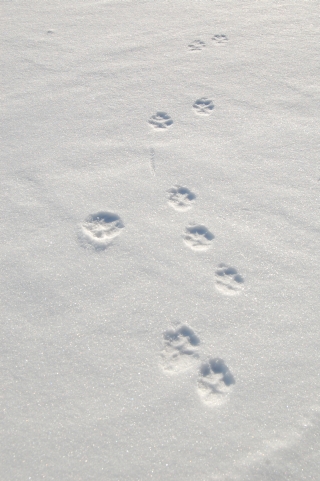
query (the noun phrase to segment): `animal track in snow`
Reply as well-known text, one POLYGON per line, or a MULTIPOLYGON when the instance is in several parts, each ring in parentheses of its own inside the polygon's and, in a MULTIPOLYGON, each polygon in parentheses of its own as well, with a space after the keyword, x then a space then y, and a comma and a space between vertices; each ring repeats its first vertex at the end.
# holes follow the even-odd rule
POLYGON ((209 99, 204 97, 195 101, 193 105, 193 108, 196 114, 204 116, 207 116, 211 114, 213 109, 214 109, 214 105, 211 99, 209 99))
POLYGON ((197 386, 198 393, 205 404, 213 406, 223 404, 227 399, 235 382, 235 380, 232 374, 222 359, 218 358, 214 358, 202 364, 200 370, 197 386))
POLYGON ((212 37, 212 41, 214 42, 214 45, 219 46, 225 45, 228 41, 228 37, 226 35, 222 34, 217 34, 212 37))
POLYGON ((214 240, 214 235, 203 225, 190 224, 190 225, 186 227, 185 232, 183 236, 183 239, 186 245, 193 250, 198 251, 203 251, 208 250, 211 246, 213 238, 214 240))
POLYGON ((152 148, 150 148, 150 166, 152 175, 154 176, 156 175, 155 168, 155 150, 152 148))
POLYGON ((164 340, 164 347, 161 353, 162 368, 169 373, 175 373, 183 371, 191 367, 198 358, 197 347, 200 343, 199 339, 191 328, 186 325, 182 325, 175 329, 172 328, 164 332, 163 336, 164 340))
POLYGON ((239 294, 243 287, 244 280, 242 276, 238 273, 236 269, 225 264, 221 262, 215 272, 215 286, 217 290, 221 293, 225 295, 234 295, 239 294))
POLYGON ((148 122, 155 130, 162 130, 166 129, 171 126, 173 122, 171 118, 167 113, 160 111, 153 115, 152 115, 148 122))
POLYGON ((92 247, 97 250, 104 250, 110 243, 113 239, 121 233, 121 230, 124 226, 119 216, 114 213, 101 211, 95 214, 89 215, 82 224, 81 227, 80 239, 84 245, 92 247))
POLYGON ((202 50, 205 46, 205 42, 202 41, 197 39, 198 40, 195 40, 187 46, 190 51, 198 51, 202 50))
POLYGON ((196 197, 196 195, 187 188, 177 185, 168 190, 169 197, 168 204, 178 211, 186 211, 191 209, 196 197))

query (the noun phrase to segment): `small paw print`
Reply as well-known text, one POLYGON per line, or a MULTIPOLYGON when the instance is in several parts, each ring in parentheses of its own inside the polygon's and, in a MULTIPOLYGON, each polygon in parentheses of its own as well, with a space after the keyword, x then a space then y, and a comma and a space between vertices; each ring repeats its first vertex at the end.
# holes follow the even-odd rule
POLYGON ((202 225, 191 224, 185 228, 185 232, 183 238, 185 244, 191 249, 195 251, 206 251, 211 247, 214 236, 208 229, 206 226, 202 225))
POLYGON ((212 40, 216 46, 218 46, 225 45, 228 41, 228 37, 226 35, 222 34, 217 34, 212 37, 212 40))
POLYGON ((197 386, 199 395, 204 403, 211 406, 223 404, 227 399, 235 383, 235 379, 223 360, 219 358, 214 358, 202 364, 200 370, 197 386))
POLYGON ((161 129, 162 130, 166 129, 171 126, 173 123, 171 116, 164 112, 157 112, 156 114, 152 115, 148 122, 155 130, 161 129))
POLYGON ((191 209, 196 197, 196 195, 187 188, 177 185, 168 190, 169 197, 168 204, 176 210, 179 211, 186 211, 191 209))
POLYGON ((113 239, 119 235, 124 227, 123 222, 117 214, 109 212, 98 212, 98 213, 89 215, 82 224, 79 234, 79 239, 82 245, 86 247, 91 247, 97 250, 104 250, 110 244, 113 239))
POLYGON ((240 293, 243 288, 244 279, 238 272, 235 268, 229 266, 223 263, 221 263, 218 267, 215 273, 215 286, 217 290, 221 293, 225 295, 235 295, 240 293))
POLYGON ((175 373, 183 371, 190 368, 198 359, 197 345, 198 346, 200 342, 198 337, 190 327, 186 325, 181 325, 175 329, 172 328, 163 333, 164 347, 161 353, 161 363, 163 370, 169 373, 175 373))
POLYGON ((193 108, 196 114, 203 116, 207 116, 211 114, 214 108, 214 105, 212 100, 204 97, 195 101, 193 105, 193 108))
POLYGON ((195 40, 187 46, 190 51, 198 51, 202 50, 205 46, 205 42, 204 42, 200 40, 195 40))

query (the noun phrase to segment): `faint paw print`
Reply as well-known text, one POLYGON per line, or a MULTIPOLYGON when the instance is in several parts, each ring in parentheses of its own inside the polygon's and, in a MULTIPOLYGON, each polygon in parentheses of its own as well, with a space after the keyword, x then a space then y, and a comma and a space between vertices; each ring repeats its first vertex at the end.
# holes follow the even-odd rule
POLYGON ((219 46, 221 45, 225 45, 228 41, 228 37, 226 35, 222 34, 217 34, 213 36, 212 39, 215 45, 219 46))
POLYGON ((196 114, 204 116, 207 116, 211 114, 213 109, 214 109, 214 105, 212 101, 212 100, 209 99, 204 97, 195 101, 194 105, 193 103, 193 108, 196 114))
POLYGON ((148 122, 155 129, 166 129, 171 126, 173 122, 171 118, 167 113, 158 111, 156 114, 152 115, 148 122))
POLYGON ((195 40, 190 44, 188 45, 188 49, 191 51, 198 51, 202 50, 205 46, 205 42, 204 42, 200 40, 195 40))

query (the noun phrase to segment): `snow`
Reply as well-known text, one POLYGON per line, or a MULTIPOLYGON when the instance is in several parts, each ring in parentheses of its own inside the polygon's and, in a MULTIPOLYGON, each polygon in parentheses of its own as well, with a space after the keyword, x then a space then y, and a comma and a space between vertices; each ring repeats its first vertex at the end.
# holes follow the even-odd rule
POLYGON ((8 0, 2 1, 2 76, 3 108, 1 188, 2 388, 2 480, 212 481, 299 481, 320 479, 319 318, 320 303, 319 180, 319 3, 314 1, 156 0, 48 0, 44 2, 8 0))

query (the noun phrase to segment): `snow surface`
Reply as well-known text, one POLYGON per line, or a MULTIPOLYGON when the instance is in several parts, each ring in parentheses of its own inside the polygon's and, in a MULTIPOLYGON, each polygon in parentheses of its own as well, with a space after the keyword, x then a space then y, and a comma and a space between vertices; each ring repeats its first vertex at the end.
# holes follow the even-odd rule
POLYGON ((1 265, 2 308, 2 455, 1 480, 214 481, 295 481, 320 479, 319 284, 320 279, 319 168, 320 89, 319 80, 320 9, 318 0, 192 0, 2 0, 2 59, 3 129, 1 265))

